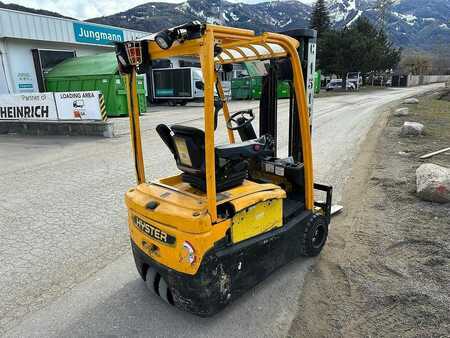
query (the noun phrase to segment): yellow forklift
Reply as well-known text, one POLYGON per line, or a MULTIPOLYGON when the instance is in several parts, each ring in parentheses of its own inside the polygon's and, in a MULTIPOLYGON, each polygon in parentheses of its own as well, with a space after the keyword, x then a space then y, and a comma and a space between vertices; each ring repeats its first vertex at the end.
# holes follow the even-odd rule
POLYGON ((285 35, 270 33, 256 35, 254 31, 194 22, 168 29, 139 40, 117 44, 116 53, 120 69, 126 80, 128 95, 131 141, 138 185, 128 190, 125 197, 132 248, 137 268, 150 291, 176 307, 203 317, 211 316, 280 267, 298 256, 317 256, 326 242, 330 220, 332 187, 313 183, 313 168, 309 119, 301 65, 297 51, 298 41, 285 35), (200 57, 203 82, 194 85, 204 91, 204 130, 188 126, 159 124, 156 129, 162 140, 172 153, 180 174, 149 182, 145 178, 139 119, 136 74, 149 72, 153 60, 187 55, 200 57), (229 72, 234 64, 246 61, 264 61, 265 71, 259 114, 259 137, 251 124, 256 115, 251 109, 230 113, 217 72, 229 72), (290 80, 292 92, 289 111, 289 141, 287 158, 277 158, 277 109, 276 84, 277 80, 290 80), (220 111, 224 117, 227 128, 228 144, 215 145, 215 132, 220 111), (325 202, 314 202, 314 189, 326 194, 325 202))

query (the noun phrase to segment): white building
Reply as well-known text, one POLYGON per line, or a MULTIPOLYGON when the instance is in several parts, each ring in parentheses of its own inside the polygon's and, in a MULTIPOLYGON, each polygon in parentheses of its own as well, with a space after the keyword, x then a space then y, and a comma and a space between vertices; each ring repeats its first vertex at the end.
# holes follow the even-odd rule
POLYGON ((60 62, 70 57, 89 55, 112 51, 114 42, 130 40, 150 33, 66 19, 34 14, 4 9, 0 9, 0 94, 45 91, 44 80, 44 73, 60 62))

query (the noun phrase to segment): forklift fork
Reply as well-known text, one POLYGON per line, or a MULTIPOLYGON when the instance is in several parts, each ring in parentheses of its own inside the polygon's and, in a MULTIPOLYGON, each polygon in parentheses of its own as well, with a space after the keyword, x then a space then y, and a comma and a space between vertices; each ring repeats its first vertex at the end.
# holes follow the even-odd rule
POLYGON ((324 185, 325 184, 314 183, 314 189, 317 190, 326 192, 326 201, 324 202, 314 202, 314 205, 321 208, 324 212, 324 215, 329 225, 331 218, 332 197, 332 186, 324 185))

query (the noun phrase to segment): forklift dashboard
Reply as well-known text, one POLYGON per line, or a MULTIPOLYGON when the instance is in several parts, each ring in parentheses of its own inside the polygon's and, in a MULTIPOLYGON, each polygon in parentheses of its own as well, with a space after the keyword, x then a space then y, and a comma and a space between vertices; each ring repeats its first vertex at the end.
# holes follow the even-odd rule
POLYGON ((274 151, 274 141, 270 135, 264 135, 259 138, 252 140, 248 140, 238 143, 220 145, 215 147, 217 155, 222 158, 233 159, 241 159, 262 158, 267 157, 273 155, 274 151))

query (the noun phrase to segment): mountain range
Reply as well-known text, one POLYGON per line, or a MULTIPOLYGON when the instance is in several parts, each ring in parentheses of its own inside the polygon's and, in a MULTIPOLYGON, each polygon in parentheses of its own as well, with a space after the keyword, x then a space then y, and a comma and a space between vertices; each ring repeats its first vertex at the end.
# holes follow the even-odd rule
MULTIPOLYGON (((230 2, 225 0, 186 0, 179 3, 151 2, 108 16, 93 18, 86 21, 150 32, 155 32, 165 28, 196 20, 223 24, 236 27, 252 29, 258 32, 267 31, 281 31, 296 28, 308 27, 312 8, 309 4, 294 0, 274 0, 254 4, 230 2)), ((396 46, 413 49, 428 50, 438 47, 450 49, 450 0, 397 0, 385 17, 385 28, 389 37, 396 46)), ((340 28, 351 25, 359 16, 364 16, 373 22, 377 22, 377 12, 374 8, 375 0, 327 0, 333 26, 340 28)), ((0 2, 0 7, 32 12, 40 14, 65 17, 61 14, 4 3, 0 2)))
MULTIPOLYGON (((238 3, 216 0, 188 0, 177 4, 172 3, 156 2, 147 3, 113 15, 87 20, 93 22, 114 25, 152 32, 193 20, 197 20, 223 24, 236 27, 252 29, 258 32, 265 31, 281 31, 296 28, 309 26, 309 18, 313 7, 300 1, 291 0, 277 1, 270 1, 253 4, 238 3)), ((397 0, 385 18, 385 28, 391 40, 398 46, 408 48, 427 50, 436 46, 450 46, 450 0, 397 0)), ((333 25, 340 28, 351 25, 358 17, 364 16, 373 22, 377 22, 377 12, 374 8, 375 0, 328 0, 328 6, 333 25)))

